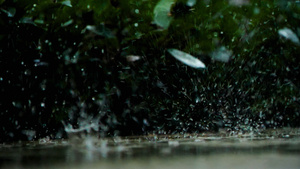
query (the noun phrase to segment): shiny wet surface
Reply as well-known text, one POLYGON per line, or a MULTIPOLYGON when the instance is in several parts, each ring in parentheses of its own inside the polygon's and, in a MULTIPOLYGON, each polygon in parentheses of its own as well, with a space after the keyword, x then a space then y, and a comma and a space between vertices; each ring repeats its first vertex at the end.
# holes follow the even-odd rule
POLYGON ((43 139, 33 142, 24 142, 5 144, 0 144, 0 168, 94 168, 175 168, 273 168, 300 168, 300 130, 296 129, 292 131, 284 131, 274 130, 267 133, 253 134, 236 134, 232 135, 226 134, 215 134, 171 135, 153 135, 137 137, 120 137, 104 139, 99 139, 94 137, 74 138, 67 140, 51 140, 43 139))

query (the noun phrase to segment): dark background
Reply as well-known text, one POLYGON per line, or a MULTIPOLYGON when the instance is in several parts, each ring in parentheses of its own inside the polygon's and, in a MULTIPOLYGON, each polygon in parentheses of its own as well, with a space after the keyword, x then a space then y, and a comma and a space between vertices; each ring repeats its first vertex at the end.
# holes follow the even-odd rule
POLYGON ((130 1, 106 0, 99 1, 85 0, 57 1, 49 0, 42 1, 34 0, 0 0, 0 142, 37 139, 48 136, 52 138, 66 137, 63 124, 71 124, 75 129, 91 123, 99 123, 99 132, 106 136, 122 135, 165 134, 211 131, 217 131, 221 128, 231 131, 259 131, 268 128, 299 127, 300 94, 299 45, 279 35, 278 30, 288 28, 299 37, 300 4, 295 1, 278 0, 274 1, 253 1, 240 5, 227 0, 219 1, 199 1, 193 6, 188 6, 185 0, 175 0, 169 12, 164 14, 173 19, 168 27, 162 28, 153 22, 155 15, 154 9, 160 1, 130 1), (174 59, 166 50, 170 48, 174 48, 191 54, 207 64, 205 69, 194 69, 174 59), (212 53, 223 46, 233 53, 228 63, 220 62, 212 59, 212 53), (131 60, 132 56, 138 56, 139 60, 135 61, 131 60))

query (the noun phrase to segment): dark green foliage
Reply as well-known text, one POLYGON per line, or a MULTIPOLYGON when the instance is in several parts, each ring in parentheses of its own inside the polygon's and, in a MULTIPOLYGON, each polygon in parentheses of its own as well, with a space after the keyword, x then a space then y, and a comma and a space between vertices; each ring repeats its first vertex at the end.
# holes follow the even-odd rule
POLYGON ((34 138, 49 136, 56 138, 63 129, 62 121, 72 124, 75 128, 79 127, 78 121, 84 114, 93 117, 100 116, 101 131, 107 135, 132 135, 152 133, 166 133, 216 131, 220 128, 225 128, 231 131, 249 131, 263 129, 270 127, 299 126, 300 101, 299 80, 300 49, 298 45, 279 36, 277 31, 285 27, 289 28, 299 36, 299 21, 300 5, 292 1, 279 0, 275 1, 253 1, 249 4, 238 6, 231 5, 226 1, 198 1, 194 7, 187 6, 184 0, 179 0, 173 5, 169 15, 173 18, 168 29, 162 29, 153 23, 153 10, 158 1, 87 0, 55 1, 20 0, 10 1, 0 1, 0 103, 1 141, 29 138, 23 132, 29 130, 36 132, 34 138), (206 63, 207 69, 193 69, 177 61, 165 51, 169 48, 175 48, 191 54, 206 63), (214 61, 210 54, 222 46, 234 52, 228 63, 214 61), (135 61, 129 59, 133 56, 138 56, 139 60, 135 61))

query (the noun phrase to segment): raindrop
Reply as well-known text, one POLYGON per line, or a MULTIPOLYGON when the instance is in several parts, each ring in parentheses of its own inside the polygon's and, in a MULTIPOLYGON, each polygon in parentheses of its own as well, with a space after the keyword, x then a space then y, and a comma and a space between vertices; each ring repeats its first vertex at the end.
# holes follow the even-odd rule
POLYGON ((249 0, 230 0, 229 3, 231 5, 237 6, 241 6, 249 4, 249 0))
POLYGON ((24 130, 23 129, 22 134, 26 135, 28 140, 32 140, 36 135, 36 131, 32 130, 24 130))
POLYGON ((134 62, 140 60, 140 56, 132 55, 128 55, 127 57, 126 55, 126 60, 129 62, 134 62))
POLYGON ((195 100, 195 103, 199 103, 200 102, 200 98, 198 96, 195 100))
POLYGON ((228 62, 232 54, 232 51, 228 50, 223 46, 213 52, 211 53, 211 57, 215 60, 223 62, 228 62))
POLYGON ((49 64, 45 62, 41 62, 40 59, 36 59, 34 60, 35 64, 34 65, 35 67, 40 66, 46 66, 49 64))
POLYGON ((35 21, 34 19, 34 23, 39 24, 44 24, 44 20, 40 19, 36 19, 35 21))
POLYGON ((159 26, 163 28, 163 29, 167 29, 169 26, 172 20, 172 17, 169 16, 171 8, 171 7, 175 2, 175 0, 162 0, 158 2, 154 9, 154 23, 159 26))
POLYGON ((8 10, 2 9, 0 10, 7 14, 8 17, 14 17, 14 16, 16 13, 16 9, 14 8, 8 8, 8 10))
POLYGON ((66 0, 60 3, 64 5, 66 6, 71 7, 72 7, 71 2, 70 0, 66 0))
POLYGON ((70 20, 66 22, 61 24, 62 27, 65 27, 71 25, 73 23, 73 19, 70 20))
POLYGON ((299 38, 297 36, 291 29, 287 28, 283 28, 283 29, 278 30, 278 34, 283 37, 289 40, 298 45, 300 45, 299 38))
POLYGON ((41 84, 40 86, 43 91, 47 90, 46 89, 46 81, 44 80, 41 84))
POLYGON ((97 26, 93 25, 87 25, 85 29, 82 30, 82 33, 85 33, 86 30, 88 30, 98 35, 108 38, 113 38, 115 37, 114 33, 103 24, 101 24, 97 26))
POLYGON ((147 119, 143 119, 143 124, 146 126, 150 126, 149 121, 148 123, 147 119))
POLYGON ((187 4, 187 6, 191 7, 195 5, 197 1, 198 0, 188 0, 186 4, 187 4))
POLYGON ((168 49, 167 51, 174 57, 183 63, 191 67, 196 68, 205 68, 205 64, 198 59, 193 56, 189 54, 176 49, 168 49))

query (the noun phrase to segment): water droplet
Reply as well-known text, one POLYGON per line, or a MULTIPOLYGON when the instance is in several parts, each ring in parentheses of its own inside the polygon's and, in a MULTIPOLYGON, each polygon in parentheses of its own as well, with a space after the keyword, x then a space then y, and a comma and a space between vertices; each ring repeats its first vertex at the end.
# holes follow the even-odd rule
POLYGON ((167 29, 169 26, 173 18, 169 16, 170 10, 171 12, 171 7, 175 2, 175 0, 160 0, 155 7, 153 12, 154 14, 154 23, 159 26, 163 28, 163 29, 167 29))
POLYGON ((71 19, 66 22, 61 24, 62 27, 65 27, 71 25, 73 23, 73 19, 71 19))
POLYGON ((287 28, 282 28, 284 29, 280 29, 278 32, 279 35, 293 42, 294 43, 299 45, 300 43, 299 38, 297 36, 291 29, 287 28))
POLYGON ((188 0, 186 4, 187 6, 191 7, 195 5, 197 1, 198 0, 188 0))
POLYGON ((215 60, 223 62, 228 62, 230 58, 232 55, 232 51, 228 50, 223 46, 213 52, 211 54, 212 58, 215 60))
POLYGON ((189 54, 176 49, 168 49, 167 51, 174 57, 183 63, 191 67, 196 68, 205 68, 205 67, 204 63, 200 61, 200 60, 189 54))
POLYGON ((70 0, 66 0, 62 2, 61 3, 61 4, 69 7, 72 7, 71 2, 70 0))
POLYGON ((150 126, 149 121, 148 123, 147 119, 143 119, 143 124, 147 126, 150 126))
POLYGON ((139 60, 140 58, 140 56, 133 55, 129 55, 127 56, 126 57, 127 61, 130 62, 134 62, 139 60))
POLYGON ((22 134, 26 135, 28 140, 32 140, 36 135, 36 131, 32 130, 24 130, 23 129, 22 134))

